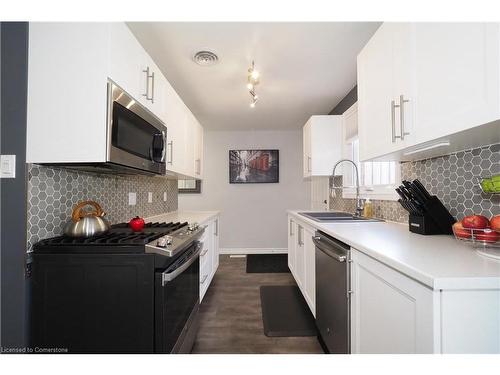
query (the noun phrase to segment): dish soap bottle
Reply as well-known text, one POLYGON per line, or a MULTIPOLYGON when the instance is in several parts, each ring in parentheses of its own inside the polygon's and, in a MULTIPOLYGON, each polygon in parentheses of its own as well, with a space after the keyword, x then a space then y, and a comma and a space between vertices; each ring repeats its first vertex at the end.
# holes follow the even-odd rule
POLYGON ((369 200, 371 199, 367 198, 364 204, 363 211, 363 216, 367 218, 369 218, 373 217, 373 203, 369 200))

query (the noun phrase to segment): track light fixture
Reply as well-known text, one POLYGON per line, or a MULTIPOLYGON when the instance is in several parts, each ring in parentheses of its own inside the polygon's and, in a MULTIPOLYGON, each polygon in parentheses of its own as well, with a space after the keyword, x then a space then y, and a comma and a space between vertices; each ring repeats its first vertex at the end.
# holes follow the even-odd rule
POLYGON ((248 89, 251 96, 251 100, 250 107, 253 108, 255 107, 258 100, 258 96, 255 91, 255 87, 260 83, 260 73, 255 69, 255 65, 253 60, 251 66, 248 70, 247 83, 247 89, 248 89))

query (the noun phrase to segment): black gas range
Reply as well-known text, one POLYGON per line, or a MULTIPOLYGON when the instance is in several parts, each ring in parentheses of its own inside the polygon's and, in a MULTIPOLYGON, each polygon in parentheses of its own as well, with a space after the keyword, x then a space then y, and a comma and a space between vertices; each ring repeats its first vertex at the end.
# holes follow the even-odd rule
POLYGON ((185 353, 191 351, 198 325, 199 293, 199 253, 204 245, 199 241, 205 228, 185 223, 148 223, 141 232, 133 232, 126 223, 114 225, 107 233, 89 238, 72 238, 61 236, 43 240, 34 245, 32 269, 32 325, 31 346, 41 348, 59 348, 70 353, 185 353))

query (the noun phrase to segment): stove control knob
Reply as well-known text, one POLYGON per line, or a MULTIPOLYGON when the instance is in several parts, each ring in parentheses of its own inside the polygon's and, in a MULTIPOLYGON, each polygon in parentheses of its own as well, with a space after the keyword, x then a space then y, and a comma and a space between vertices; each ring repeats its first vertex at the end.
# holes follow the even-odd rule
POLYGON ((173 238, 170 236, 165 236, 161 238, 157 241, 157 246, 160 247, 164 248, 172 244, 173 238))
POLYGON ((167 246, 168 245, 172 245, 173 239, 173 237, 168 235, 164 237, 166 241, 167 246))
POLYGON ((196 222, 192 223, 188 225, 188 230, 190 231, 194 231, 198 229, 199 228, 199 224, 196 222))

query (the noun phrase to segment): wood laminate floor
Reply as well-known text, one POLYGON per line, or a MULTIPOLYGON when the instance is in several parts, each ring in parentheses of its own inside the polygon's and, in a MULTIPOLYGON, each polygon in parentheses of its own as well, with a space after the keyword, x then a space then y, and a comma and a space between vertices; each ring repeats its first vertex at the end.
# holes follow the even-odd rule
POLYGON ((197 354, 234 353, 251 353, 255 354, 278 353, 296 354, 301 353, 324 353, 316 337, 268 337, 264 335, 260 299, 259 286, 264 285, 294 285, 295 281, 290 273, 246 274, 246 258, 231 258, 227 256, 221 256, 219 267, 200 307, 200 327, 192 352, 197 354))

